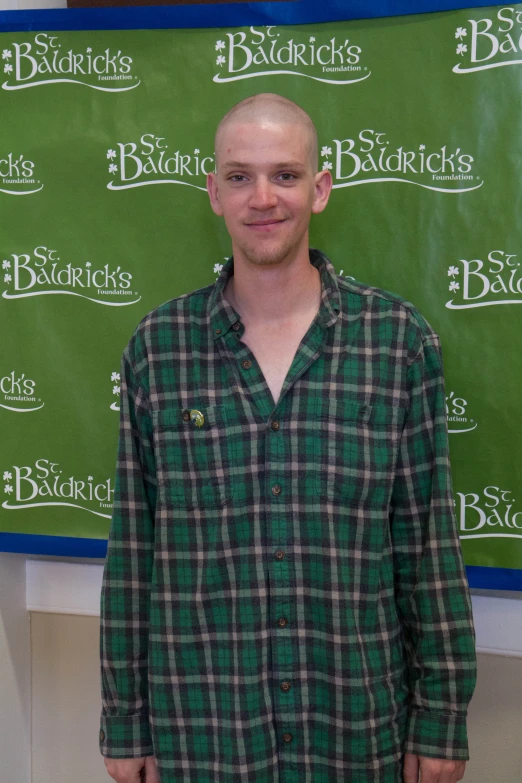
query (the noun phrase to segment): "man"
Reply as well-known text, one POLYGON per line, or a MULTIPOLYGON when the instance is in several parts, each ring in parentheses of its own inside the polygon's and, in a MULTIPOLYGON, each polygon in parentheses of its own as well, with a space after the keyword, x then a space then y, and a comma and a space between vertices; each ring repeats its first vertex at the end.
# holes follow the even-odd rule
POLYGON ((121 428, 114 511, 102 591, 101 642, 103 709, 99 744, 109 773, 118 783, 243 783, 418 783, 454 783, 462 779, 468 752, 465 713, 475 685, 475 653, 471 606, 455 522, 449 467, 442 362, 438 337, 414 306, 394 294, 337 276, 328 257, 308 245, 309 219, 326 208, 332 183, 329 171, 318 172, 316 131, 310 118, 298 105, 276 94, 259 94, 236 104, 220 123, 216 135, 216 172, 206 182, 213 211, 224 218, 234 250, 215 283, 167 302, 142 319, 123 355, 121 428))

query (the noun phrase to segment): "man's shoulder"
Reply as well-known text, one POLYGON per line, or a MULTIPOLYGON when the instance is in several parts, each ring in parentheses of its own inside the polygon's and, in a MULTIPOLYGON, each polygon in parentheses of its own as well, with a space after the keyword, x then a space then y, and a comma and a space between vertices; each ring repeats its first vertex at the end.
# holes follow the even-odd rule
POLYGON ((389 317, 401 320, 406 319, 408 323, 419 335, 422 339, 429 338, 438 339, 438 335, 431 325, 414 304, 403 296, 383 288, 370 285, 355 278, 349 278, 337 275, 338 284, 341 296, 345 295, 347 299, 360 298, 361 308, 365 310, 371 309, 380 311, 383 315, 388 312, 389 317))

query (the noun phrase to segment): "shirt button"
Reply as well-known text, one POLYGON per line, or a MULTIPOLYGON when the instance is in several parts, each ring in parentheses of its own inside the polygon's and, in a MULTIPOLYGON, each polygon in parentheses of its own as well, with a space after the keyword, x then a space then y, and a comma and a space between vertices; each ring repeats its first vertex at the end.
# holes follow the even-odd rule
POLYGON ((291 733, 285 733, 282 735, 283 741, 288 743, 292 741, 293 737, 291 733))
POLYGON ((236 331, 238 331, 240 328, 240 323, 241 322, 237 321, 232 325, 232 329, 236 331))
POLYGON ((249 360, 244 360, 242 363, 242 367, 246 369, 248 369, 252 366, 252 362, 249 360))
POLYGON ((189 421, 190 419, 190 413, 188 409, 184 409, 182 413, 182 417, 184 421, 189 421))
POLYGON ((276 431, 279 430, 280 426, 280 425, 279 421, 273 421, 272 420, 271 425, 272 430, 276 431))
POLYGON ((281 627, 285 627, 287 623, 287 622, 286 618, 282 617, 280 617, 277 622, 278 626, 281 627))
POLYGON ((102 730, 100 730, 99 734, 99 738, 102 743, 105 739, 105 732, 102 730))
POLYGON ((284 692, 286 692, 290 690, 291 686, 290 682, 286 681, 283 681, 280 686, 281 690, 284 692))
POLYGON ((275 484, 272 488, 272 493, 276 496, 280 495, 282 490, 281 486, 279 484, 275 484))
POLYGON ((222 330, 218 328, 218 329, 215 330, 216 335, 217 334, 221 334, 221 332, 222 330))
POLYGON ((284 558, 285 554, 282 550, 278 550, 275 554, 275 558, 278 560, 282 560, 284 558))

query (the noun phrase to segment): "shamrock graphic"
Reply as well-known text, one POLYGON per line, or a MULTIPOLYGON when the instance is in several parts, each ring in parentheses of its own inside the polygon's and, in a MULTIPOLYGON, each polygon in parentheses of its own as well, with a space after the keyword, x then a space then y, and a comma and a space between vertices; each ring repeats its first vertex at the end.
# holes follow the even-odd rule
POLYGON ((467 45, 461 43, 457 46, 456 53, 461 55, 467 52, 467 45))
POLYGON ((3 50, 2 54, 2 58, 6 60, 11 58, 12 56, 12 52, 8 49, 7 48, 3 50))
POLYGON ((107 153, 107 159, 113 160, 116 156, 116 151, 109 149, 107 153))
POLYGON ((467 33, 466 29, 462 27, 458 27, 455 34, 455 38, 462 40, 462 38, 466 36, 468 34, 467 33))
POLYGON ((4 488, 4 492, 8 493, 9 494, 13 492, 13 488, 11 485, 7 484, 6 484, 4 488))
POLYGON ((225 47, 225 42, 221 40, 218 40, 216 43, 215 47, 216 51, 220 51, 224 49, 225 47))
POLYGON ((8 481, 12 479, 12 475, 11 472, 7 471, 4 471, 3 476, 3 480, 8 481))
POLYGON ((425 145, 424 144, 420 144, 419 146, 419 150, 422 151, 426 150, 425 149, 425 145))
POLYGON ((88 480, 91 481, 93 481, 93 477, 92 476, 88 476, 88 480))
POLYGON ((332 168, 332 162, 330 161, 326 161, 324 162, 323 163, 322 170, 331 170, 332 168))
POLYGON ((9 64, 4 65, 4 71, 5 73, 9 73, 13 71, 13 67, 12 65, 8 63, 9 64))
POLYGON ((85 265, 86 265, 87 268, 91 267, 91 262, 89 261, 87 261, 85 265))
POLYGON ((459 270, 458 267, 454 266, 450 266, 448 270, 448 276, 452 276, 452 277, 459 274, 459 270))
POLYGON ((6 273, 4 276, 4 282, 8 283, 11 282, 12 278, 11 275, 6 273))
POLYGON ((90 53, 92 52, 92 48, 91 47, 87 47, 86 51, 88 52, 86 53, 90 53))
POLYGON ((316 38, 315 40, 315 36, 310 36, 309 41, 311 42, 315 42, 316 38))
POLYGON ((109 169, 109 173, 113 173, 117 172, 118 168, 116 164, 111 163, 109 166, 108 171, 109 169))
POLYGON ((451 291, 455 291, 459 290, 460 286, 458 282, 454 281, 452 281, 449 286, 449 290, 451 291))
POLYGON ((2 262, 2 268, 4 269, 8 269, 11 267, 11 263, 9 260, 5 259, 2 262))
POLYGON ((321 156, 323 157, 328 156, 332 154, 332 150, 331 147, 325 146, 323 146, 321 150, 321 156))
POLYGON ((120 386, 115 385, 113 388, 113 394, 118 395, 120 394, 120 386))
POLYGON ((120 379, 120 373, 118 372, 113 372, 111 375, 111 381, 119 381, 120 379))
POLYGON ((223 264, 215 263, 217 264, 214 264, 213 272, 218 275, 221 271, 223 267, 223 264))
POLYGON ((194 149, 194 153, 195 155, 199 155, 200 154, 200 150, 198 149, 194 149))
POLYGON ((223 55, 219 55, 216 60, 216 64, 220 66, 224 64, 226 60, 226 59, 223 55))

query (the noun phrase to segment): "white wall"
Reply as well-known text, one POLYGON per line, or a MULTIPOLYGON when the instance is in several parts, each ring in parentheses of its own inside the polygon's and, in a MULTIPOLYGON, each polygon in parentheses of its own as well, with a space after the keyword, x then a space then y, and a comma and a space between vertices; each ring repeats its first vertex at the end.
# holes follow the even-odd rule
POLYGON ((29 616, 26 609, 26 595, 25 556, 0 553, 0 783, 29 783, 31 750, 30 735, 30 639, 29 616))

